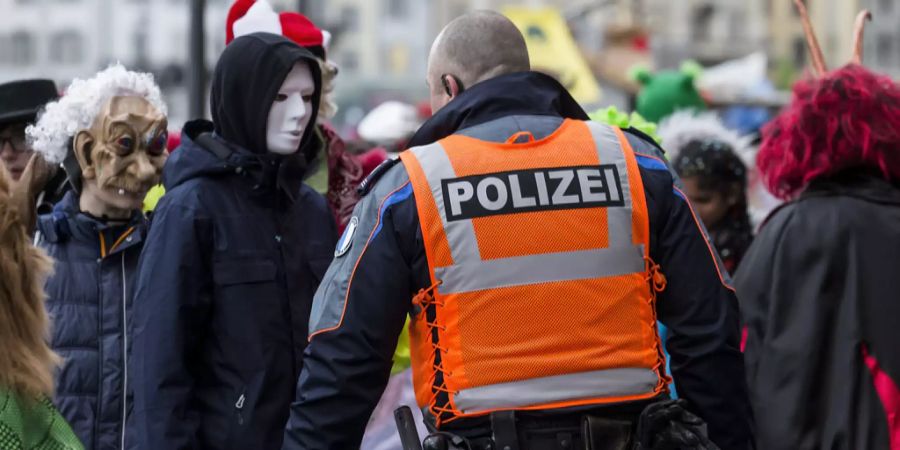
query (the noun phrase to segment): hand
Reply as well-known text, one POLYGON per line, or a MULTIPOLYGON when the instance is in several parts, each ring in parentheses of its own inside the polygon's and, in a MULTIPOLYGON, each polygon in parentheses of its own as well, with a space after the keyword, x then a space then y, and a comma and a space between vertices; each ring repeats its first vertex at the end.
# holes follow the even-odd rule
POLYGON ((33 232, 36 222, 36 199, 38 194, 44 187, 48 181, 56 172, 57 168, 47 163, 39 154, 35 153, 30 159, 19 180, 13 183, 10 194, 12 203, 18 211, 28 234, 33 232))

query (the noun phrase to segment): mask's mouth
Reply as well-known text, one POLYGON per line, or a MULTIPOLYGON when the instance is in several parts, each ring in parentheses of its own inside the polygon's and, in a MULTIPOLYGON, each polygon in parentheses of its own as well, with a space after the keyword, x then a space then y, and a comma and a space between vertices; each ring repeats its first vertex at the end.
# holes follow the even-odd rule
POLYGON ((296 137, 302 137, 303 132, 301 131, 303 130, 294 130, 289 132, 290 135, 296 137))
POLYGON ((119 196, 131 199, 143 199, 146 195, 153 183, 129 182, 116 181, 107 184, 105 188, 106 191, 114 193, 119 196))

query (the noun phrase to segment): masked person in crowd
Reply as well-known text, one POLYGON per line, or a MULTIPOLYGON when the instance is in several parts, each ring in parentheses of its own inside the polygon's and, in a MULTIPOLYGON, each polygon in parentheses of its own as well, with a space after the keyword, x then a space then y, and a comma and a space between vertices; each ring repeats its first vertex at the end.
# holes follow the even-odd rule
POLYGON ((44 284, 51 271, 52 263, 44 251, 32 245, 30 234, 34 221, 34 198, 43 183, 33 163, 21 172, 18 183, 14 182, 5 168, 0 165, 0 448, 7 450, 82 450, 83 446, 49 399, 53 392, 53 372, 60 360, 45 341, 49 331, 49 322, 45 309, 44 284))
POLYGON ((765 183, 776 196, 790 201, 770 214, 737 272, 736 285, 746 329, 745 355, 751 400, 758 426, 757 439, 760 449, 900 449, 900 354, 896 330, 900 309, 895 282, 900 271, 900 87, 894 80, 860 66, 864 12, 858 20, 857 49, 853 63, 829 72, 816 45, 811 45, 816 72, 794 86, 792 102, 764 129, 758 164, 765 183))
POLYGON ((294 12, 276 13, 267 0, 236 0, 229 10, 226 26, 226 45, 236 37, 256 32, 266 32, 283 35, 313 54, 321 72, 321 99, 309 143, 303 150, 303 155, 310 167, 305 175, 307 184, 326 197, 340 232, 348 225, 353 208, 360 199, 356 188, 371 170, 386 158, 384 151, 377 149, 366 152, 364 156, 358 157, 349 153, 343 140, 328 122, 338 110, 332 95, 339 69, 326 55, 330 33, 319 28, 304 15, 294 12))
POLYGON ((311 143, 321 94, 319 70, 314 55, 284 37, 268 33, 255 33, 237 38, 226 47, 215 68, 211 97, 212 123, 200 120, 185 124, 180 148, 173 152, 163 174, 166 193, 157 206, 141 264, 135 316, 135 422, 142 450, 203 448, 268 450, 280 448, 297 377, 302 366, 312 297, 331 259, 336 239, 335 226, 324 198, 302 182, 305 167, 304 152, 311 143))
POLYGON ((75 79, 59 101, 48 104, 35 125, 27 129, 29 142, 48 162, 57 164, 67 160, 77 162, 67 166, 69 180, 77 180, 77 189, 70 190, 50 213, 39 217, 36 240, 58 264, 47 285, 47 305, 53 324, 50 344, 64 358, 59 371, 54 402, 88 449, 122 449, 128 440, 126 421, 132 407, 129 374, 133 297, 137 267, 146 232, 146 221, 141 211, 142 200, 149 188, 158 182, 166 157, 166 108, 151 75, 129 71, 120 65, 113 65, 89 79, 75 79))
POLYGON ((729 273, 735 273, 745 252, 752 242, 753 230, 748 211, 747 196, 747 168, 740 156, 749 154, 749 140, 726 128, 714 113, 695 113, 691 111, 679 111, 670 116, 660 124, 659 132, 673 166, 684 186, 684 190, 708 231, 718 253, 729 273))
POLYGON ((628 448, 637 440, 645 448, 706 448, 751 449, 752 424, 740 351, 737 302, 694 216, 652 141, 639 132, 593 122, 558 82, 546 75, 531 71, 525 40, 512 22, 496 12, 478 11, 454 19, 433 43, 427 73, 434 116, 421 127, 398 162, 382 165, 362 185, 363 198, 337 247, 336 257, 315 297, 310 327, 312 332, 285 436, 285 449, 358 448, 367 422, 388 381, 398 336, 408 316, 415 395, 432 435, 426 439, 437 448, 503 449, 628 448), (673 331, 667 345, 678 390, 689 406, 668 399, 665 360, 656 326, 657 317, 673 331))
MULTIPOLYGON (((29 79, 0 84, 0 161, 10 173, 13 180, 18 180, 33 153, 25 134, 26 127, 34 122, 40 109, 47 103, 58 98, 57 90, 53 81, 44 79, 29 79)), ((52 206, 62 199, 69 186, 66 182, 66 173, 53 166, 45 166, 50 172, 36 198, 38 215, 52 211, 52 206)))

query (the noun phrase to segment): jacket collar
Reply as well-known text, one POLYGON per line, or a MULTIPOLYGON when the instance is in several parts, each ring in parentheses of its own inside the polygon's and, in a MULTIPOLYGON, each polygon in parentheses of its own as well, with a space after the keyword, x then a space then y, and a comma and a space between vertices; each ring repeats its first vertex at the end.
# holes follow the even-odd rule
POLYGON ((800 196, 798 200, 811 197, 834 196, 841 195, 855 197, 877 203, 900 206, 900 185, 891 183, 885 179, 876 171, 861 169, 850 169, 833 175, 813 180, 800 196))
MULTIPOLYGON (((51 213, 41 217, 41 231, 49 242, 62 242, 71 238, 82 242, 99 243, 99 233, 116 234, 123 233, 130 228, 135 228, 129 236, 132 238, 121 243, 111 254, 117 253, 142 242, 146 226, 146 220, 141 211, 135 211, 130 220, 126 223, 110 224, 81 212, 78 203, 78 198, 74 191, 68 191, 61 201, 55 205, 51 213)), ((112 245, 111 241, 108 245, 112 245)))
POLYGON ((168 191, 192 178, 220 176, 235 176, 245 180, 250 190, 270 197, 276 189, 282 191, 290 201, 294 201, 301 187, 305 166, 302 154, 298 153, 286 157, 270 154, 256 154, 213 133, 212 121, 198 119, 186 123, 183 128, 181 145, 170 155, 163 172, 163 183, 168 191), (224 160, 195 140, 201 133, 211 133, 216 142, 227 148, 228 156, 224 160))
POLYGON ((457 131, 510 115, 543 115, 581 120, 588 120, 588 116, 562 85, 550 76, 537 72, 530 71, 504 75, 473 85, 441 109, 419 129, 410 141, 409 147, 425 145, 430 144, 453 134, 457 131))
POLYGON ((242 167, 247 175, 254 180, 254 190, 259 190, 267 194, 274 190, 281 191, 290 202, 294 202, 301 188, 304 176, 305 165, 303 160, 304 156, 301 152, 286 156, 269 153, 265 154, 256 154, 235 144, 229 142, 220 136, 214 135, 217 140, 232 149, 234 153, 228 158, 228 163, 236 167, 242 167))

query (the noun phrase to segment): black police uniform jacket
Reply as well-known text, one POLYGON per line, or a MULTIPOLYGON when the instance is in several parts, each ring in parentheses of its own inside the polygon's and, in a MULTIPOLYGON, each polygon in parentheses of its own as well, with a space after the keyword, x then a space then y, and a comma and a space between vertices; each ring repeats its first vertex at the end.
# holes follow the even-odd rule
MULTIPOLYGON (((341 237, 336 258, 325 277, 314 301, 310 331, 316 333, 306 351, 304 366, 285 439, 285 449, 338 449, 358 447, 368 419, 387 382, 397 338, 411 309, 411 297, 430 283, 421 230, 407 172, 401 163, 375 171, 379 178, 354 211, 359 227, 341 237)), ((668 288, 658 296, 657 317, 672 331, 666 343, 679 394, 690 402, 690 408, 708 422, 712 439, 724 449, 743 449, 751 447, 752 418, 747 398, 743 362, 739 347, 740 332, 737 302, 724 269, 718 269, 715 254, 681 192, 673 188, 673 175, 659 159, 638 156, 650 217, 652 256, 668 278, 668 288)), ((552 133, 567 118, 587 120, 586 114, 556 80, 533 71, 502 76, 472 86, 436 114, 415 135, 410 146, 429 144, 456 132, 485 140, 504 141, 517 131, 531 131, 537 140, 552 133)), ((636 153, 658 157, 663 152, 633 131, 626 134, 636 153)))
MULTIPOLYGON (((221 57, 213 84, 212 105, 216 140, 232 151, 225 160, 197 143, 197 132, 209 129, 194 121, 185 127, 183 144, 173 152, 164 170, 166 193, 155 210, 141 262, 135 303, 134 384, 136 405, 133 419, 142 450, 215 449, 279 449, 295 384, 301 368, 312 296, 331 259, 336 236, 335 225, 323 197, 302 183, 301 154, 283 158, 265 152, 266 115, 284 79, 296 60, 309 62, 318 83, 318 71, 311 54, 284 38, 269 34, 254 34, 233 40, 221 57)), ((312 127, 308 127, 302 145, 306 145, 312 127)))

